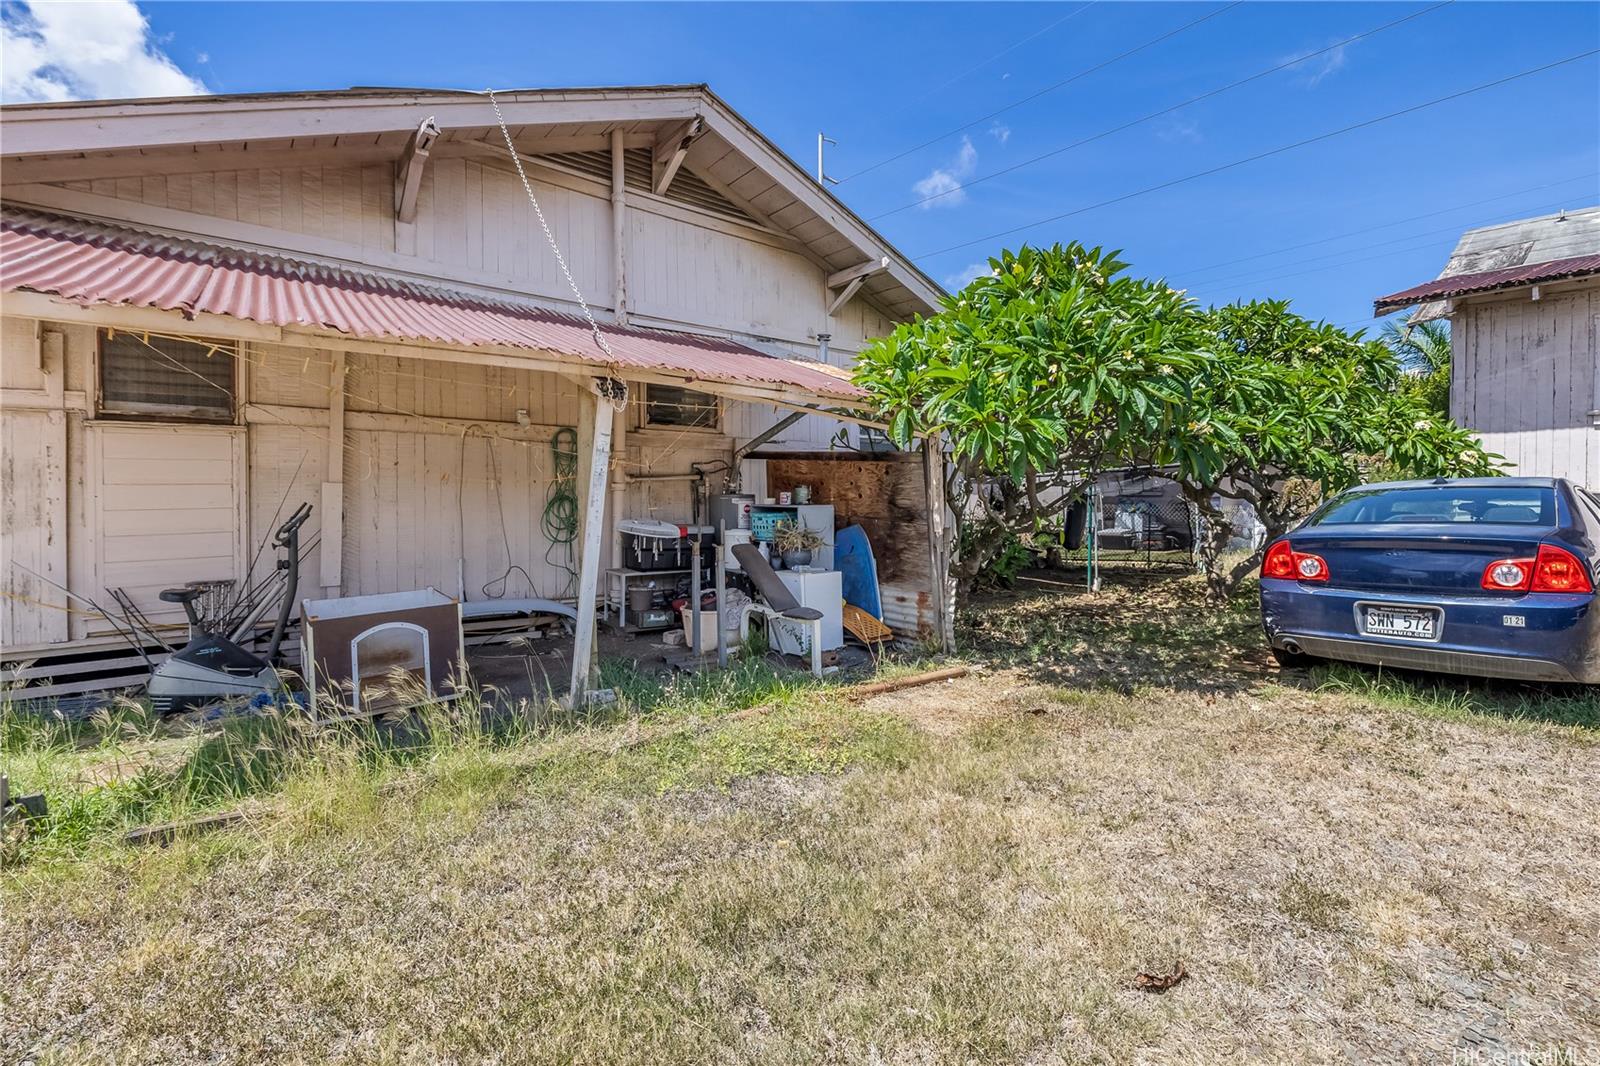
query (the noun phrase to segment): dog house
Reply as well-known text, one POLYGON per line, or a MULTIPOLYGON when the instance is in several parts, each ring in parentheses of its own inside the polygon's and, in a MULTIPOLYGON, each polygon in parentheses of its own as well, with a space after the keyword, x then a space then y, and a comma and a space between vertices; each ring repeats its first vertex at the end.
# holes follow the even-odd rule
POLYGON ((430 587, 418 591, 303 601, 305 675, 313 713, 330 700, 349 710, 371 713, 414 704, 425 698, 447 700, 457 697, 456 678, 460 675, 463 644, 460 602, 430 587))

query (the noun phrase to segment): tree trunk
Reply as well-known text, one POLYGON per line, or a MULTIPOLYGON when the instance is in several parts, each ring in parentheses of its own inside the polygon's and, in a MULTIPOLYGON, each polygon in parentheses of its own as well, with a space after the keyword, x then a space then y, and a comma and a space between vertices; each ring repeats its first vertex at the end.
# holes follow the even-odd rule
POLYGON ((1223 555, 1233 534, 1233 524, 1213 499, 1213 493, 1199 487, 1181 484, 1182 493, 1197 509, 1201 517, 1201 535, 1195 547, 1206 579, 1208 605, 1217 608, 1225 605, 1237 583, 1224 567, 1223 555))

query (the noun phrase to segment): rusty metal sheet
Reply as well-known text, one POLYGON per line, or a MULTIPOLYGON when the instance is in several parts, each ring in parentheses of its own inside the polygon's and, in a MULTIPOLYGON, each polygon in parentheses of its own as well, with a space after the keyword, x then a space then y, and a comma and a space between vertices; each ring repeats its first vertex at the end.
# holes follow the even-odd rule
POLYGON ((663 331, 601 325, 613 354, 608 360, 581 318, 498 298, 417 283, 410 280, 164 236, 79 218, 8 208, 0 217, 0 290, 45 292, 82 303, 150 307, 192 314, 219 314, 269 325, 333 329, 357 338, 429 341, 462 346, 496 345, 537 350, 616 367, 623 377, 627 368, 662 370, 696 380, 793 386, 822 397, 853 400, 863 393, 831 368, 766 355, 730 340, 663 331))
POLYGON ((1445 299, 1508 288, 1551 282, 1600 272, 1600 254, 1573 257, 1470 274, 1449 276, 1380 298, 1374 302, 1374 314, 1381 315, 1414 304, 1437 299, 1445 299))

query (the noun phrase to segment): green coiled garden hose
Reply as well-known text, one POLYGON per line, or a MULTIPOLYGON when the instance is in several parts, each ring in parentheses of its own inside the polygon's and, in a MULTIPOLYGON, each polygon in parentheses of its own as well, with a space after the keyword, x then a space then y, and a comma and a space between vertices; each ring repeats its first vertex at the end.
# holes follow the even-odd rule
POLYGON ((559 427, 551 438, 551 479, 548 486, 545 506, 542 515, 542 527, 548 543, 545 559, 548 565, 565 571, 568 579, 557 598, 572 595, 575 588, 577 573, 572 563, 572 547, 578 536, 578 503, 574 488, 578 464, 578 443, 576 430, 571 427, 559 427), (564 554, 564 558, 558 559, 558 554, 564 554))

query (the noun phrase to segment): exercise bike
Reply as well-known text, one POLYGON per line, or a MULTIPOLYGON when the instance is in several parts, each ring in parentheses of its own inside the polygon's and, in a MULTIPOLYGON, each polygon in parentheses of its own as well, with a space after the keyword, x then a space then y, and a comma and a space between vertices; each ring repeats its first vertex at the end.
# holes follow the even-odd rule
POLYGON ((300 528, 313 512, 310 503, 303 503, 277 530, 271 543, 282 553, 272 573, 258 585, 245 588, 215 617, 203 617, 196 604, 205 594, 205 588, 194 586, 166 589, 159 593, 160 601, 182 605, 190 625, 190 641, 153 669, 146 691, 155 712, 167 713, 234 699, 250 699, 282 689, 280 649, 297 595, 301 557, 300 528), (240 646, 276 602, 279 608, 265 657, 240 646))

